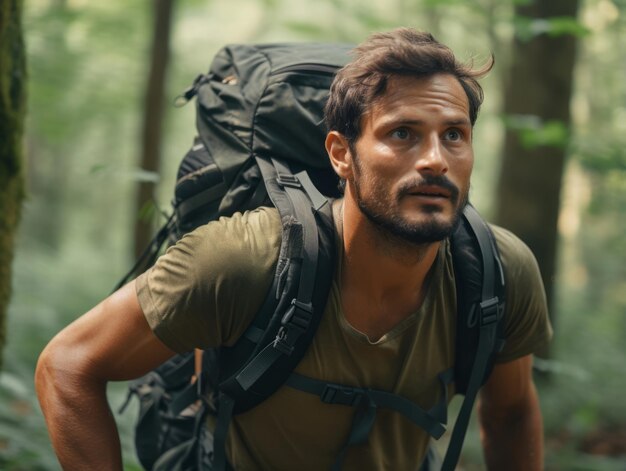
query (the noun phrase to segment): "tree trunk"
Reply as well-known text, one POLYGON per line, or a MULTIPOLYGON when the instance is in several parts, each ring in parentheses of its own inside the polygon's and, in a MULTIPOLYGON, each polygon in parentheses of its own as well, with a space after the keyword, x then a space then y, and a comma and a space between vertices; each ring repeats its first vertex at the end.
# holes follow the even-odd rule
POLYGON ((137 211, 134 234, 134 252, 137 259, 148 245, 152 236, 153 226, 152 221, 154 194, 157 179, 149 177, 158 175, 160 164, 161 133, 164 110, 164 94, 166 73, 169 56, 169 49, 171 25, 171 17, 173 0, 155 0, 155 16, 150 67, 145 99, 142 135, 142 151, 140 167, 148 178, 143 178, 138 185, 136 205, 137 211))
POLYGON ((6 318, 11 290, 11 269, 14 247, 14 243, 24 195, 23 170, 23 138, 25 109, 25 85, 26 73, 24 44, 22 33, 22 0, 4 0, 0 5, 0 367, 2 363, 2 353, 6 337, 6 318))
MULTIPOLYGON (((556 262, 557 230, 562 176, 565 162, 567 138, 525 143, 519 130, 508 127, 505 137, 504 152, 498 185, 496 201, 496 222, 511 230, 527 243, 537 258, 547 294, 549 307, 553 307, 553 288, 556 262)), ((551 35, 545 32, 525 41, 516 36, 513 46, 512 59, 504 97, 504 113, 509 118, 516 115, 538 117, 535 121, 525 121, 541 129, 548 122, 556 123, 556 129, 570 130, 570 102, 575 61, 576 37, 570 34, 551 35)), ((532 4, 516 6, 516 16, 536 20, 558 17, 576 18, 579 0, 555 0, 545 1, 535 0, 532 4)), ((546 25, 540 21, 535 21, 534 25, 546 25)))

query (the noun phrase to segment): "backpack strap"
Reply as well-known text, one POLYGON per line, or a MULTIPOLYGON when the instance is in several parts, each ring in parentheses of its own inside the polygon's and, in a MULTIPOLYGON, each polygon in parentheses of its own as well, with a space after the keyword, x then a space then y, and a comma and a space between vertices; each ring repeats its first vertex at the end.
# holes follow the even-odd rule
POLYGON ((273 284, 278 302, 268 303, 274 310, 262 336, 257 326, 246 337, 260 339, 258 347, 237 372, 219 385, 217 421, 214 437, 214 470, 220 471, 226 468, 225 444, 229 425, 233 415, 238 412, 239 398, 249 402, 246 408, 256 405, 275 391, 289 376, 306 350, 319 324, 332 279, 332 264, 330 254, 334 252, 333 244, 320 244, 320 238, 325 237, 321 228, 333 227, 328 200, 318 192, 305 171, 294 174, 286 164, 276 160, 256 157, 268 194, 278 211, 284 226, 286 220, 292 227, 298 227, 293 237, 283 238, 281 252, 298 253, 290 262, 291 266, 281 267, 281 259, 278 270, 288 270, 285 283, 273 284), (321 221, 325 212, 327 217, 321 221))
MULTIPOLYGON (((459 457, 474 402, 491 362, 491 357, 498 348, 497 329, 504 309, 496 287, 503 283, 502 269, 489 228, 473 207, 467 205, 462 220, 469 227, 471 239, 477 242, 480 267, 480 296, 475 308, 459 307, 459 315, 477 315, 478 341, 464 400, 454 428, 442 471, 452 471, 459 457)), ((364 442, 369 434, 379 407, 389 408, 402 414, 436 439, 442 435, 447 418, 447 385, 458 377, 458 372, 449 370, 440 375, 443 391, 441 400, 432 408, 427 411, 399 396, 387 392, 343 386, 305 377, 291 372, 298 362, 293 362, 286 382, 288 386, 319 396, 323 402, 353 406, 356 410, 349 435, 333 466, 333 471, 340 469, 347 450, 350 446, 364 442)), ((279 301, 276 313, 283 312, 276 335, 271 341, 260 340, 261 347, 234 377, 234 381, 244 392, 251 391, 267 372, 278 370, 282 359, 297 350, 304 351, 317 328, 310 323, 320 320, 312 317, 311 304, 317 273, 316 258, 310 254, 321 249, 315 241, 306 244, 306 239, 317 236, 317 230, 303 231, 303 253, 296 295, 285 312, 279 301)), ((317 228, 314 217, 316 208, 322 208, 326 205, 319 199, 307 197, 309 188, 314 188, 305 172, 294 175, 279 162, 258 161, 264 175, 276 173, 265 182, 270 194, 282 217, 296 214, 306 228, 317 228)), ((225 444, 228 428, 238 403, 226 387, 219 387, 217 423, 214 435, 214 470, 219 471, 226 469, 225 444)), ((259 332, 248 336, 257 339, 266 337, 271 325, 262 336, 259 332)))
MULTIPOLYGON (((281 355, 291 355, 299 338, 308 328, 313 315, 312 297, 317 269, 317 256, 319 249, 317 226, 312 210, 312 202, 304 186, 300 184, 300 180, 309 180, 305 171, 295 175, 291 174, 286 165, 278 161, 272 161, 278 172, 276 182, 283 187, 293 209, 288 211, 297 216, 298 221, 302 221, 303 238, 302 265, 296 298, 292 299, 290 307, 282 318, 280 327, 273 342, 269 344, 234 378, 244 391, 248 390, 274 363, 281 355)), ((311 182, 309 189, 314 188, 311 182)))
POLYGON ((445 430, 444 426, 447 422, 447 386, 453 381, 465 382, 465 375, 470 377, 460 388, 465 397, 453 430, 451 440, 441 470, 453 471, 458 460, 477 393, 483 383, 492 364, 494 353, 502 349, 502 343, 498 338, 498 330, 501 324, 504 302, 503 298, 504 276, 494 239, 488 226, 472 206, 467 205, 463 214, 462 226, 455 235, 455 277, 462 278, 457 295, 457 323, 467 324, 477 332, 477 345, 462 344, 461 356, 469 356, 471 372, 459 371, 465 364, 456 364, 454 369, 447 370, 438 375, 443 390, 439 402, 427 412, 405 398, 388 392, 334 384, 292 373, 286 384, 293 388, 319 396, 322 402, 351 406, 356 408, 348 438, 338 455, 332 468, 333 471, 340 471, 347 448, 365 442, 373 425, 378 407, 385 407, 400 413, 436 439, 440 438, 445 430), (477 319, 466 322, 473 315, 477 319))
POLYGON ((355 411, 347 440, 338 454, 332 467, 332 471, 340 471, 347 451, 349 447, 365 443, 375 421, 378 408, 386 408, 401 414, 436 439, 440 438, 445 431, 444 425, 447 421, 448 386, 454 379, 453 370, 449 369, 438 375, 441 388, 441 398, 437 404, 427 411, 423 409, 413 402, 396 394, 380 390, 347 386, 311 378, 293 372, 285 384, 291 387, 320 397, 321 401, 328 404, 336 404, 354 407, 355 411))
MULTIPOLYGON (((472 410, 477 394, 485 379, 486 373, 492 365, 493 353, 502 348, 502 344, 498 339, 498 327, 503 315, 503 301, 497 296, 498 286, 504 286, 503 271, 491 232, 486 223, 472 206, 468 204, 465 209, 463 215, 479 246, 482 268, 482 277, 481 298, 477 305, 471 308, 477 316, 478 342, 463 402, 454 427, 449 445, 442 466, 442 471, 453 471, 459 458, 472 410)), ((462 308, 468 308, 462 305, 458 310, 460 314, 462 308)), ((457 323, 463 322, 465 319, 458 319, 457 323)))

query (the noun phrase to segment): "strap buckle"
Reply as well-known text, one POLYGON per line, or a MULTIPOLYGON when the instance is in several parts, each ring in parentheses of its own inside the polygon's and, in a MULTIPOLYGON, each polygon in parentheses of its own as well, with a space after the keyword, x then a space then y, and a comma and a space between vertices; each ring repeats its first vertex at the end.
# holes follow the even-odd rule
POLYGON ((351 406, 355 406, 359 401, 363 394, 363 391, 354 388, 336 385, 327 384, 320 396, 322 402, 330 404, 337 404, 351 406))
POLYGON ((290 344, 287 338, 287 330, 283 325, 279 330, 277 334, 272 343, 274 348, 284 354, 288 356, 293 352, 294 346, 290 344))
POLYGON ((290 308, 286 312, 281 321, 281 325, 285 326, 290 325, 306 330, 310 322, 313 312, 313 307, 311 303, 303 303, 294 298, 291 302, 290 308))
POLYGON ((306 304, 301 302, 294 298, 291 303, 291 305, 281 320, 281 326, 273 342, 274 348, 283 353, 290 356, 293 351, 296 339, 304 332, 308 329, 313 313, 313 308, 310 303, 306 304))
POLYGON ((300 182, 296 176, 289 174, 278 173, 276 181, 280 186, 285 187, 285 186, 295 188, 301 188, 300 182))
POLYGON ((496 296, 492 298, 487 300, 480 303, 480 308, 482 313, 481 318, 481 325, 483 326, 491 324, 496 322, 500 319, 501 315, 501 310, 499 304, 499 298, 496 296))

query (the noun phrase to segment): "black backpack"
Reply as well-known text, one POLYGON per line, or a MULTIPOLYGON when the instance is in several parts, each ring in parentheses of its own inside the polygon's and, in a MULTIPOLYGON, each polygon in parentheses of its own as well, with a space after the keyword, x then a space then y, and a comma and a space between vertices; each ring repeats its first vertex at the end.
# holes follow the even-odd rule
POLYGON ((387 407, 403 415, 437 439, 444 433, 447 420, 447 384, 455 382, 456 392, 465 395, 442 469, 452 470, 458 460, 475 397, 492 369, 494 356, 502 347, 502 316, 504 308, 504 276, 493 235, 473 207, 468 205, 451 241, 457 292, 457 335, 455 368, 440 374, 442 393, 441 401, 428 412, 402 397, 387 392, 329 383, 297 375, 293 371, 312 340, 325 308, 335 263, 334 228, 329 200, 338 196, 337 179, 324 150, 323 109, 334 73, 349 60, 350 45, 312 44, 271 44, 263 45, 233 45, 223 48, 214 58, 208 74, 200 75, 181 97, 185 102, 196 96, 198 136, 179 166, 172 214, 134 268, 119 282, 119 287, 155 261, 164 242, 173 243, 184 234, 206 222, 264 205, 277 207, 283 224, 281 249, 273 282, 264 302, 250 326, 234 346, 203 352, 202 372, 195 377, 193 352, 175 357, 147 375, 131 383, 129 393, 140 398, 140 414, 136 431, 136 447, 139 460, 146 469, 157 470, 230 469, 225 456, 225 440, 231 417, 257 405, 284 384, 318 396, 323 402, 356 407, 352 431, 333 468, 339 470, 347 447, 366 441, 378 407, 387 407), (204 425, 207 414, 214 414, 218 421, 212 435, 204 425))

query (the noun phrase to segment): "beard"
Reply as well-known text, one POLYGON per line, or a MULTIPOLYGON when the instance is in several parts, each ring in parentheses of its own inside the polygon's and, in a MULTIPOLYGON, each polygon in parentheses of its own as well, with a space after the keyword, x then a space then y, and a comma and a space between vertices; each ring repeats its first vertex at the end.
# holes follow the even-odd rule
POLYGON ((446 239, 454 232, 461 218, 462 213, 468 201, 468 190, 463 192, 446 177, 442 175, 428 175, 422 178, 409 181, 402 184, 394 196, 374 178, 369 179, 371 190, 369 198, 363 198, 361 173, 357 163, 357 170, 352 181, 355 192, 355 200, 360 210, 378 231, 382 236, 414 245, 425 245, 446 239), (404 197, 419 189, 422 186, 438 186, 447 190, 450 194, 450 202, 455 209, 449 218, 443 218, 440 205, 423 205, 421 210, 425 217, 420 222, 412 222, 403 217, 398 209, 399 202, 404 197))

